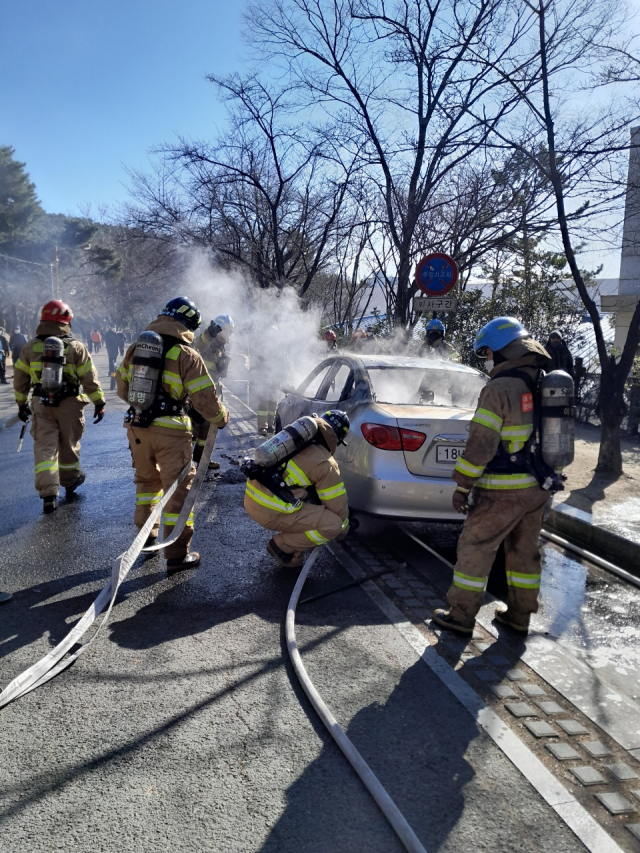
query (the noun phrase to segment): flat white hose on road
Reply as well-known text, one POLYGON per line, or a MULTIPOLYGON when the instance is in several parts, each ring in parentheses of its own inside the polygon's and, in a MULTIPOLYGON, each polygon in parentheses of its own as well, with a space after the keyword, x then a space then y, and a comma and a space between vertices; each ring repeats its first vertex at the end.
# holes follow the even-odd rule
POLYGON ((316 548, 304 565, 293 591, 287 609, 285 632, 288 652, 296 674, 309 700, 341 750, 373 797, 406 849, 410 853, 426 853, 425 849, 392 799, 333 716, 314 687, 302 662, 295 636, 295 612, 304 583, 320 552, 320 548, 316 548))
MULTIPOLYGON (((91 646, 106 623, 112 610, 119 587, 128 574, 133 564, 143 549, 144 544, 163 509, 191 468, 190 459, 176 480, 166 492, 156 506, 128 549, 113 562, 111 577, 91 606, 62 641, 55 646, 49 653, 10 682, 0 694, 0 708, 41 686, 67 668, 91 646), (65 658, 67 653, 82 637, 107 605, 107 611, 101 623, 90 640, 65 658)), ((210 430, 195 478, 178 518, 171 537, 146 551, 155 551, 166 547, 176 541, 185 525, 206 472, 215 441, 217 430, 210 430)))
POLYGON ((543 529, 541 535, 559 546, 568 550, 616 575, 637 586, 640 586, 640 578, 604 559, 590 552, 585 550, 563 538, 553 533, 547 531, 543 529))

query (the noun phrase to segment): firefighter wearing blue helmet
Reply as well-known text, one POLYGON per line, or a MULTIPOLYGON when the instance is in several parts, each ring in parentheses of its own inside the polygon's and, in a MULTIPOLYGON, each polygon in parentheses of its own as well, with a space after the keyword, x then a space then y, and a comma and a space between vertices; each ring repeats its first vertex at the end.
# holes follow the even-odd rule
POLYGON ((425 339, 418 352, 419 357, 426 357, 446 359, 454 361, 459 361, 459 354, 451 344, 445 340, 445 326, 441 320, 435 318, 427 322, 425 329, 425 339))
POLYGON ((531 471, 523 450, 534 429, 534 393, 539 371, 547 364, 548 354, 543 346, 533 339, 518 319, 499 316, 486 324, 475 337, 474 350, 484 361, 490 379, 481 391, 464 452, 455 465, 453 477, 457 484, 453 497, 453 509, 466 515, 463 531, 459 540, 452 584, 447 595, 448 608, 434 610, 433 619, 440 626, 465 634, 472 634, 476 615, 482 604, 488 576, 500 544, 504 541, 508 589, 507 611, 496 611, 496 619, 523 634, 527 633, 531 614, 537 612, 541 570, 538 542, 549 492, 543 489, 531 471))

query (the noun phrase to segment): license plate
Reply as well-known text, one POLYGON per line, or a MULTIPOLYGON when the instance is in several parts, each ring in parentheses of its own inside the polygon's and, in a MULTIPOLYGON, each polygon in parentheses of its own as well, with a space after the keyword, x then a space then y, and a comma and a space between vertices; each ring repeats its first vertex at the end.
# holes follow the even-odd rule
POLYGON ((464 450, 464 446, 444 446, 438 445, 436 448, 436 463, 454 463, 462 454, 464 450))

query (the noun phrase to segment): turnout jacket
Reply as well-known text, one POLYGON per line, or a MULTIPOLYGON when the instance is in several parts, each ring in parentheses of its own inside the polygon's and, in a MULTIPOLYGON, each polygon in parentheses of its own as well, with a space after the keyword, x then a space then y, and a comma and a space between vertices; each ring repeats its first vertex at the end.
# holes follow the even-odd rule
MULTIPOLYGON (((348 527, 348 502, 346 490, 340 472, 339 467, 333 455, 337 446, 337 438, 334 431, 324 420, 317 418, 318 428, 329 449, 321 444, 311 444, 295 455, 286 465, 284 479, 296 498, 303 500, 308 496, 308 488, 313 487, 325 508, 337 514, 343 523, 343 530, 348 527)), ((286 502, 275 496, 270 490, 253 479, 247 480, 244 505, 247 510, 250 505, 252 517, 260 524, 262 512, 273 519, 273 513, 290 514, 297 512, 301 507, 286 502)))
MULTIPOLYGON (((166 394, 174 400, 185 401, 189 398, 196 411, 206 420, 218 427, 223 427, 228 423, 229 417, 228 412, 218 398, 213 381, 209 375, 201 355, 190 346, 194 338, 194 334, 178 321, 165 315, 161 315, 147 326, 146 330, 155 332, 160 335, 175 338, 176 342, 166 351, 161 379, 162 388, 166 394)), ((167 435, 168 430, 192 431, 191 418, 185 412, 179 415, 159 416, 145 429, 167 435)), ((123 360, 116 373, 117 394, 121 398, 128 403, 129 384, 133 374, 132 360, 136 342, 133 342, 128 348, 123 360)), ((130 425, 125 422, 125 428, 130 425)))
POLYGON ((509 455, 523 449, 533 430, 533 396, 523 378, 509 376, 501 378, 500 373, 516 368, 520 369, 533 379, 549 356, 543 346, 529 337, 513 342, 501 350, 508 360, 494 367, 490 375, 490 380, 480 392, 477 409, 470 425, 469 436, 463 454, 458 459, 452 477, 461 488, 470 489, 475 486, 483 489, 500 491, 538 487, 537 479, 529 473, 496 474, 484 469, 494 459, 501 443, 509 455))
POLYGON ((195 341, 193 346, 201 355, 211 378, 217 385, 222 376, 222 368, 225 364, 220 362, 221 359, 227 360, 225 353, 225 345, 217 342, 217 335, 212 337, 206 329, 195 341))
POLYGON ((51 335, 63 339, 66 363, 63 368, 63 376, 68 386, 82 387, 83 394, 78 394, 80 401, 86 403, 90 402, 97 403, 104 402, 104 395, 98 380, 98 375, 85 345, 76 339, 64 340, 72 335, 70 325, 50 321, 39 323, 36 332, 36 337, 24 345, 14 368, 14 391, 16 403, 21 405, 27 402, 30 388, 40 382, 42 367, 42 357, 44 349, 44 340, 51 335))
POLYGON ((418 357, 428 357, 437 358, 459 362, 460 356, 455 347, 443 338, 434 345, 433 345, 426 340, 421 346, 418 352, 418 357))

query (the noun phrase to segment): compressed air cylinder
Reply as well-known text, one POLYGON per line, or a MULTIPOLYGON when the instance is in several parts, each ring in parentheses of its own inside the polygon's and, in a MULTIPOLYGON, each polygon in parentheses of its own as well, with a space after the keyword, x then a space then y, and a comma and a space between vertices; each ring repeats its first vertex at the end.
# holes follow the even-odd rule
POLYGON ((51 336, 46 338, 43 345, 42 368, 40 383, 44 392, 48 395, 53 395, 61 391, 63 380, 63 367, 65 363, 64 348, 64 343, 59 337, 51 336))
POLYGON ((563 371, 557 370, 544 376, 541 382, 541 413, 542 457, 547 464, 557 470, 570 465, 574 458, 575 432, 574 384, 570 375, 563 371))
POLYGON ((163 361, 163 341, 160 335, 152 331, 144 331, 139 336, 136 342, 132 360, 132 376, 129 386, 128 400, 132 407, 138 414, 151 406, 154 401, 163 361))
POLYGON ((310 443, 317 433, 318 429, 316 421, 311 416, 303 416, 292 423, 263 443, 256 449, 254 457, 256 463, 263 467, 270 467, 276 464, 286 457, 301 450, 310 443))

